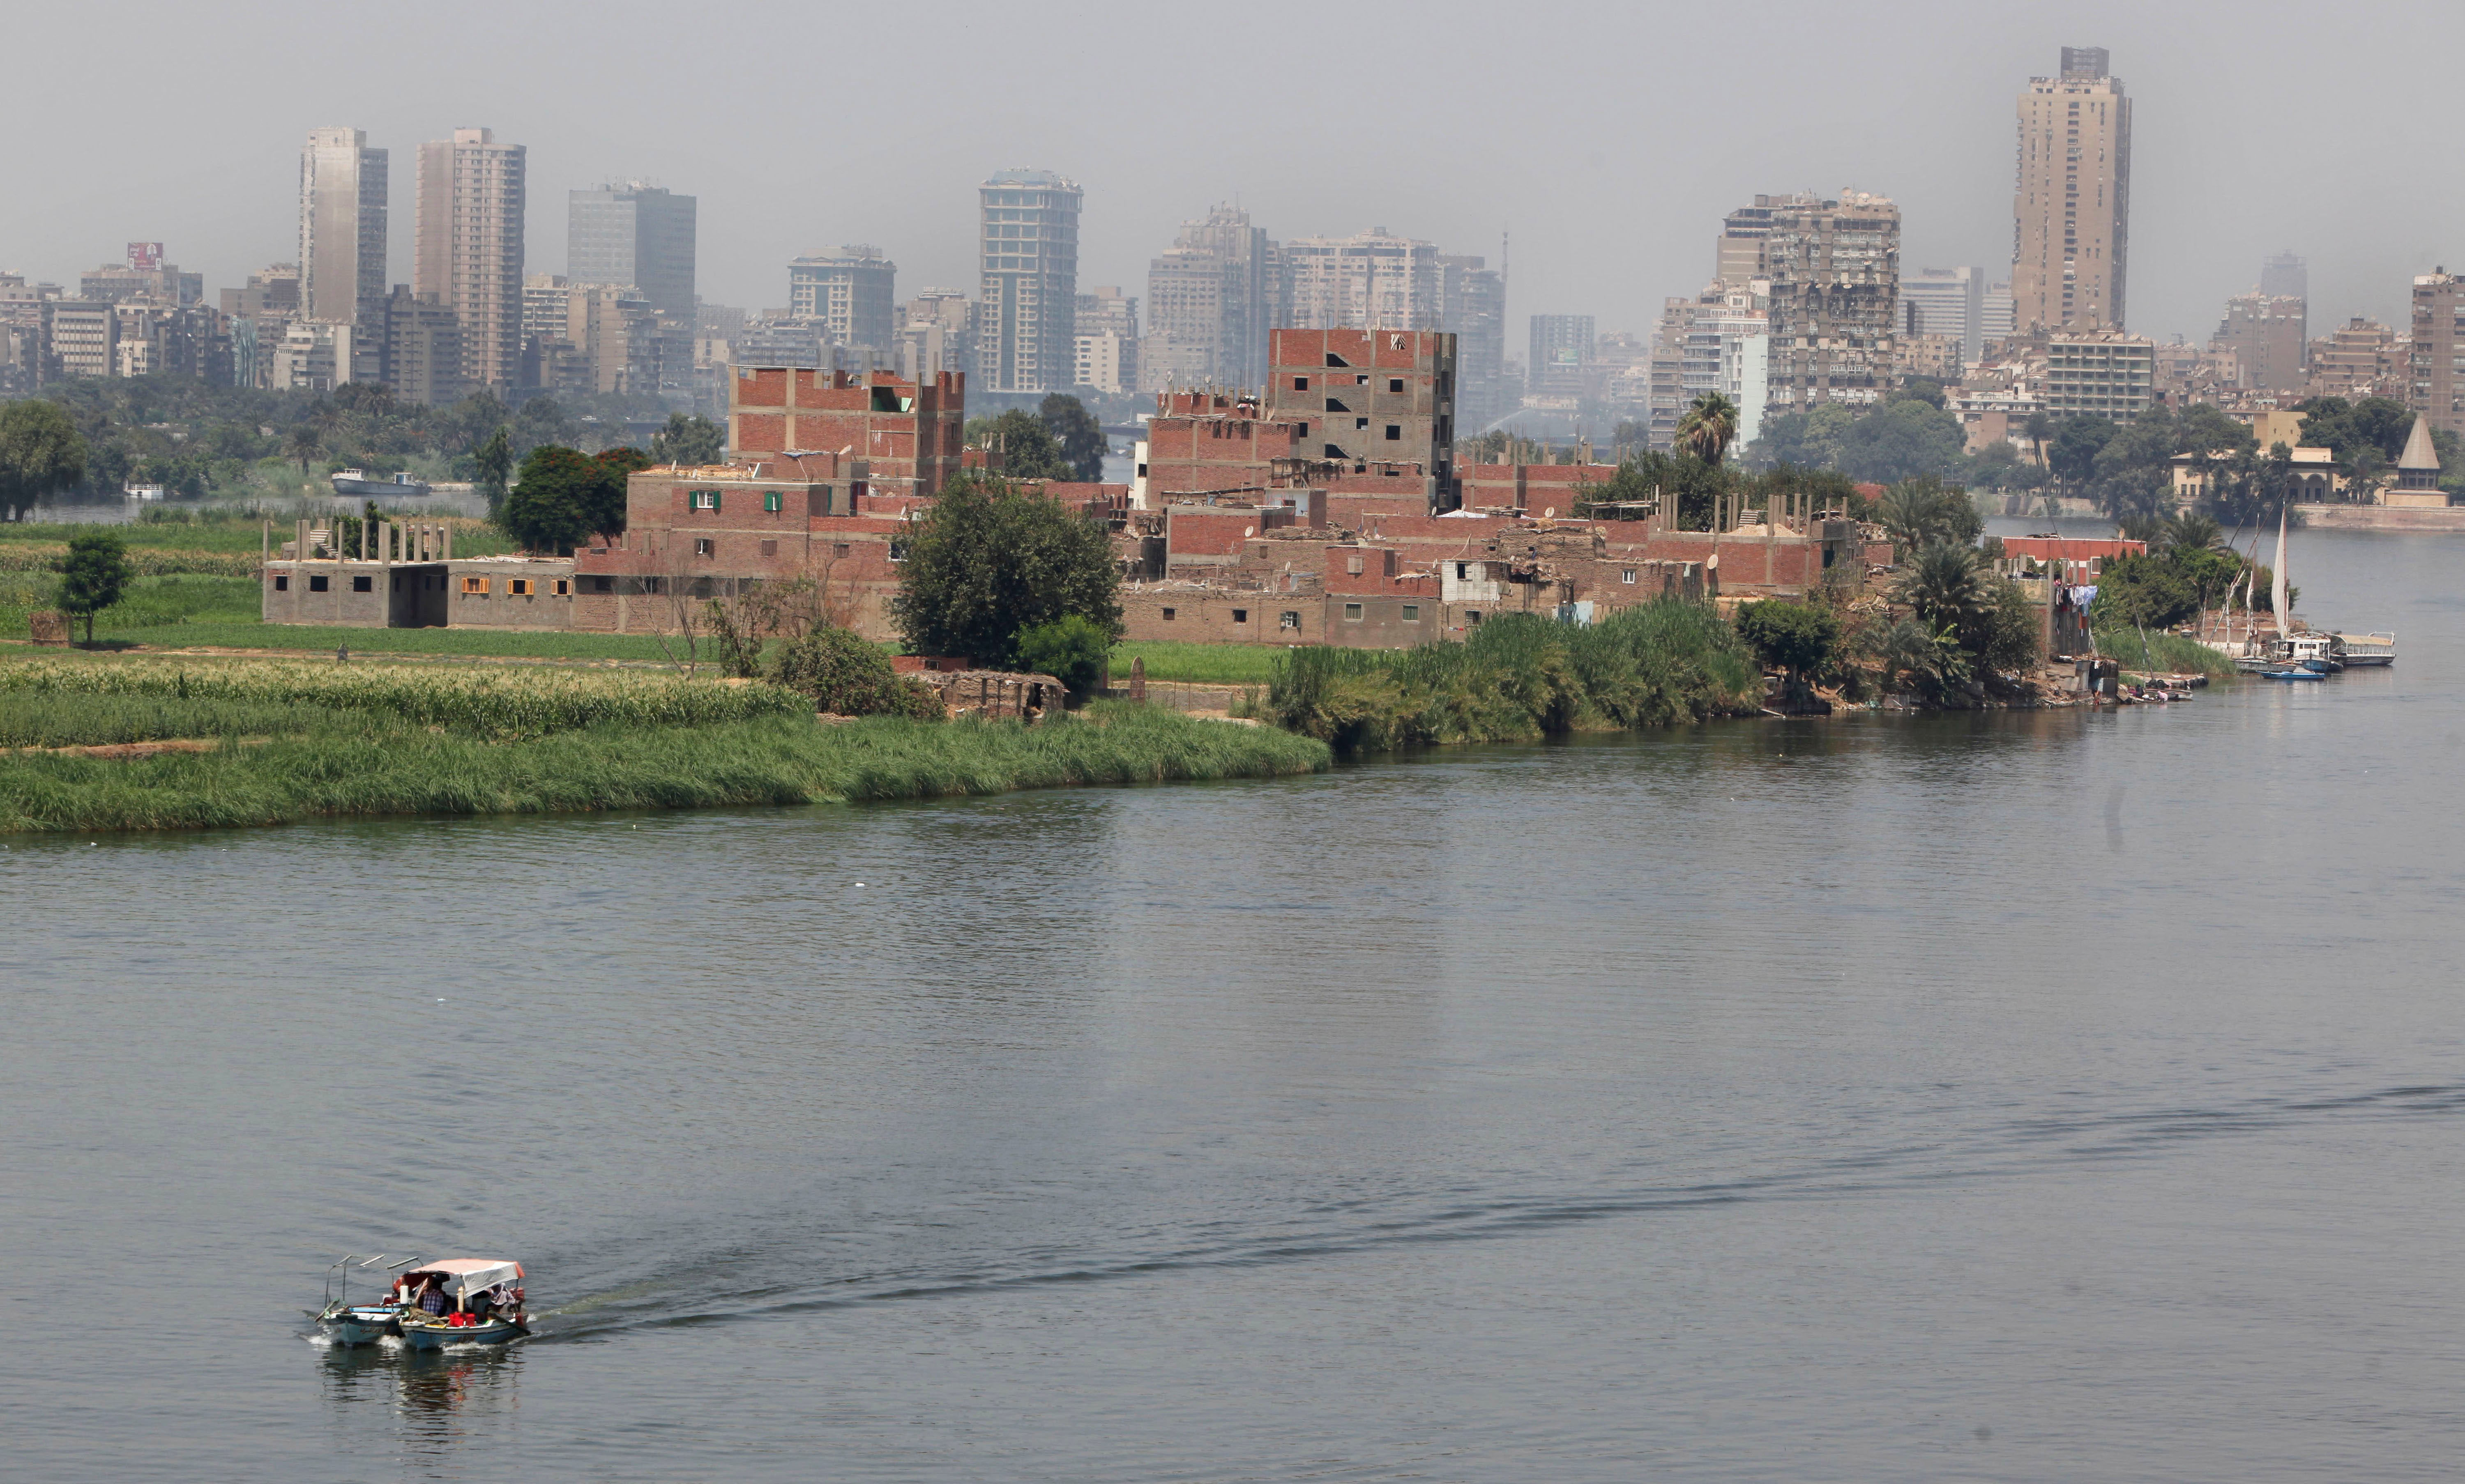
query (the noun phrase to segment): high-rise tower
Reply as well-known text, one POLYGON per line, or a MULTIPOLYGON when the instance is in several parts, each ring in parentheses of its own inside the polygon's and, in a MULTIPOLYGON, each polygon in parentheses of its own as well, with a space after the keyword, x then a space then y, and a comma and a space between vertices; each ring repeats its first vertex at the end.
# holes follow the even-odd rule
POLYGON ((460 326, 464 379, 474 385, 503 388, 515 385, 521 367, 526 158, 525 146, 497 144, 488 128, 456 128, 451 140, 422 143, 418 159, 413 287, 415 295, 452 308, 460 326))
POLYGON ((2032 78, 2019 100, 2012 287, 2016 326, 2116 331, 2124 327, 2129 186, 2131 104, 2120 80, 2110 75, 2105 48, 2062 48, 2060 76, 2032 78))
POLYGON ((300 236, 300 313, 305 319, 360 324, 380 335, 386 321, 389 157, 386 149, 366 147, 362 130, 337 127, 310 130, 301 157, 300 236))
POLYGON ((636 287, 658 314, 691 326, 695 304, 697 199, 637 181, 568 191, 567 279, 574 284, 636 287))
POLYGON ((990 177, 980 188, 981 294, 977 342, 984 382, 993 391, 1065 391, 1074 384, 1076 369, 1075 327, 1077 250, 1082 193, 1078 184, 1045 170, 1005 170, 990 177))

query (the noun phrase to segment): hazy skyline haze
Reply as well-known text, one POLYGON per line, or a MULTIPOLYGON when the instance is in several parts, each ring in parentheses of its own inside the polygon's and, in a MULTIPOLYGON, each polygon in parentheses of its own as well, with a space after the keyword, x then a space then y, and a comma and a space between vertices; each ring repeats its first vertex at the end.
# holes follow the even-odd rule
POLYGON ((1703 286, 1721 213, 1762 191, 1871 189, 1901 205, 1904 269, 1976 263, 1998 280, 2010 272, 2015 97, 2028 77, 2054 72, 2061 45, 2105 46, 2135 104, 2128 323, 2135 332, 2204 340, 2268 254, 2290 249, 2310 259, 2314 334, 2356 313, 2398 323, 2410 274, 2465 263, 2465 199, 2437 188, 2434 165, 2400 154, 2375 102, 2407 80, 2407 63, 2465 43, 2465 13, 2417 5, 2340 12, 2333 28, 2290 6, 1772 6, 1750 11, 1568 4, 1517 15, 1464 6, 1311 8, 1277 3, 1202 13, 1095 3, 1033 25, 1017 8, 959 4, 922 13, 750 3, 692 33, 670 11, 636 3, 515 10, 452 0, 410 13, 247 4, 211 17, 139 0, 109 12, 37 11, 12 24, 22 55, 108 47, 127 108, 94 108, 89 72, 30 68, 17 88, 24 144, 9 155, 0 267, 66 284, 135 240, 159 240, 212 291, 296 255, 298 154, 310 127, 355 126, 393 155, 391 277, 407 282, 415 145, 471 125, 529 147, 528 272, 565 272, 566 191, 634 176, 699 197, 701 297, 756 310, 786 304, 788 260, 854 241, 879 244, 899 265, 899 291, 975 287, 976 184, 1004 166, 1052 168, 1085 188, 1079 282, 1144 294, 1146 266, 1184 221, 1235 197, 1277 239, 1385 229, 1497 260, 1501 231, 1513 233, 1510 325, 1537 313, 1592 313, 1603 330, 1649 331, 1663 298, 1703 286))

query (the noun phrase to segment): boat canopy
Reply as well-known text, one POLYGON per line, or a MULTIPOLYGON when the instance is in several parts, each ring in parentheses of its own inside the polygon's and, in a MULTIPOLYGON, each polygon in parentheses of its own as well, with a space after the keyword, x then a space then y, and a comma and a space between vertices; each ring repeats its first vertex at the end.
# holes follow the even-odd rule
POLYGON ((517 1283, 523 1277, 520 1263, 502 1259, 451 1258, 431 1260, 409 1270, 404 1276, 414 1278, 434 1275, 441 1279, 440 1286, 447 1295, 456 1299, 463 1299, 502 1283, 517 1283))

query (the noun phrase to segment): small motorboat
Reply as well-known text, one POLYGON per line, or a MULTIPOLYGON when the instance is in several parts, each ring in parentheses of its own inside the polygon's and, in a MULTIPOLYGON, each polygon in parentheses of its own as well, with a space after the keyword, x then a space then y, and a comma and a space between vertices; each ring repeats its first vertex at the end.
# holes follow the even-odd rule
POLYGON ((356 1304, 348 1301, 347 1289, 349 1274, 384 1262, 385 1253, 364 1258, 350 1253, 327 1269, 325 1302, 312 1317, 321 1334, 331 1343, 345 1346, 366 1345, 398 1333, 396 1304, 390 1301, 356 1304))
POLYGON ((490 1258, 447 1258, 425 1261, 400 1274, 396 1286, 395 1321, 403 1340, 416 1350, 436 1350, 452 1344, 500 1344, 528 1334, 521 1264, 510 1260, 490 1258))
POLYGON ((2329 676, 2325 671, 2296 667, 2261 672, 2264 678, 2280 681, 2323 681, 2329 676))

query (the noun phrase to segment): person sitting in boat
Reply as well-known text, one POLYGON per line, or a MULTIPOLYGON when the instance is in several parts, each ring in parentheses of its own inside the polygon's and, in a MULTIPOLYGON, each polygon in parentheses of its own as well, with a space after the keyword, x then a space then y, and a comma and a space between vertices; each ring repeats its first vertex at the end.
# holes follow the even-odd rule
POLYGON ((424 1284, 418 1299, 418 1307, 432 1316, 442 1316, 446 1308, 446 1296, 442 1287, 433 1275, 424 1284))

